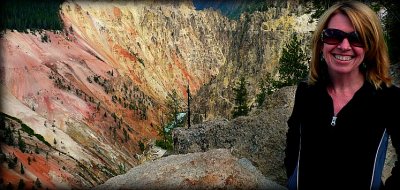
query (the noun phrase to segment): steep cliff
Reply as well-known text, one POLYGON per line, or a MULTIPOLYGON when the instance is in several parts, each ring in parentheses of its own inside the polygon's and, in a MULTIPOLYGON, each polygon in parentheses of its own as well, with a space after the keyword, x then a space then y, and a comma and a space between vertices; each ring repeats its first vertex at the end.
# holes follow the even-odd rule
MULTIPOLYGON (((277 67, 283 49, 291 38, 294 33, 301 39, 305 48, 309 45, 309 40, 315 23, 308 23, 309 15, 303 13, 303 9, 301 5, 287 3, 286 7, 279 7, 271 8, 264 12, 255 12, 252 14, 243 14, 238 21, 234 21, 236 28, 231 35, 231 39, 226 57, 226 63, 222 66, 220 74, 213 78, 211 82, 202 87, 193 101, 194 118, 193 121, 195 123, 220 117, 230 118, 232 109, 234 104, 234 95, 233 88, 236 84, 241 76, 245 76, 248 85, 246 86, 250 100, 249 104, 251 107, 255 106, 255 95, 259 93, 258 82, 262 80, 266 80, 268 75, 276 79, 277 67), (296 9, 292 8, 296 5, 296 9)), ((309 49, 304 50, 308 53, 309 49)))

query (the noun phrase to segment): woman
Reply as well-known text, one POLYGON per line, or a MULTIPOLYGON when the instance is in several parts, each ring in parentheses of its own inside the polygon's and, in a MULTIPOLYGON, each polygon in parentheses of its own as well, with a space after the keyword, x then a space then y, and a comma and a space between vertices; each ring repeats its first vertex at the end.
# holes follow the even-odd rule
POLYGON ((308 82, 300 82, 297 88, 293 111, 288 121, 287 145, 286 150, 285 165, 288 177, 288 189, 400 189, 400 167, 398 161, 392 169, 392 174, 384 183, 381 179, 389 135, 396 150, 397 155, 400 155, 400 122, 399 118, 400 100, 400 89, 392 85, 392 80, 389 75, 389 64, 388 52, 384 39, 380 21, 374 11, 365 4, 355 1, 337 3, 328 9, 321 17, 314 33, 312 43, 312 57, 308 82))

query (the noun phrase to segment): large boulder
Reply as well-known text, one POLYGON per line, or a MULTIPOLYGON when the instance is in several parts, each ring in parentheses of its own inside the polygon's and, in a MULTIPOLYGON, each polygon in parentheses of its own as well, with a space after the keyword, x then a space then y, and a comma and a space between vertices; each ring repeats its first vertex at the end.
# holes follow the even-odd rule
POLYGON ((176 155, 172 155, 152 161, 145 162, 144 164, 134 167, 125 174, 114 177, 108 180, 103 184, 94 188, 96 190, 132 189, 161 189, 165 190, 172 189, 227 189, 258 189, 285 190, 286 188, 265 178, 262 174, 248 159, 244 158, 239 159, 231 154, 230 150, 224 149, 213 149, 206 152, 192 153, 176 155))

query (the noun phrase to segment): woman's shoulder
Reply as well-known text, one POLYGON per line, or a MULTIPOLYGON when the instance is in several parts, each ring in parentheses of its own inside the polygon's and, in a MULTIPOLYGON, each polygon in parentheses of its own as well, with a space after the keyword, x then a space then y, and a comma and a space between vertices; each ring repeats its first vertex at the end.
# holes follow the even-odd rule
POLYGON ((297 85, 296 93, 297 95, 302 94, 309 88, 309 84, 305 81, 300 81, 297 85))
POLYGON ((382 87, 381 93, 383 97, 381 98, 385 98, 387 101, 391 101, 393 103, 398 103, 396 104, 400 105, 400 87, 395 85, 392 85, 388 87, 382 87))
POLYGON ((324 89, 327 87, 320 83, 311 84, 307 81, 300 81, 297 86, 297 89, 301 91, 317 91, 323 89, 324 89))
POLYGON ((297 88, 300 89, 304 89, 309 87, 309 85, 307 81, 301 81, 297 84, 297 88))
POLYGON ((386 87, 382 87, 383 92, 387 93, 385 94, 394 95, 400 95, 400 87, 396 85, 392 85, 388 87, 384 86, 386 87))
POLYGON ((323 91, 324 88, 321 85, 317 84, 311 84, 306 81, 302 81, 297 84, 296 96, 303 100, 308 99, 312 99, 316 97, 314 96, 320 96, 323 91))

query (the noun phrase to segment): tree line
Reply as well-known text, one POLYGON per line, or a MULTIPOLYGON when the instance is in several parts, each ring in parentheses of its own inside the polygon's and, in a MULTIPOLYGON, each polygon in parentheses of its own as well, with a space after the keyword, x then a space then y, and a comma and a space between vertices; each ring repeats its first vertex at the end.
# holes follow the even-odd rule
POLYGON ((60 11, 61 7, 60 7, 64 0, 13 0, 11 1, 1 1, 0 15, 1 21, 0 28, 2 32, 7 29, 16 30, 20 32, 30 30, 63 30, 63 23, 61 19, 59 11, 60 11))

